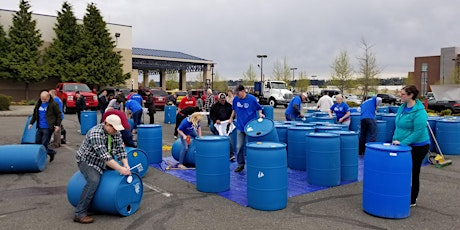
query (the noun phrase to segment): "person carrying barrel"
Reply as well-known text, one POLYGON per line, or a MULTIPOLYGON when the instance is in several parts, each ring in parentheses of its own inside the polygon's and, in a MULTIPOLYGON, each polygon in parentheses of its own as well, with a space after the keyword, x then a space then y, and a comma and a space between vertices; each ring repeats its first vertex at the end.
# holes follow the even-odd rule
POLYGON ((302 94, 293 98, 290 102, 288 106, 285 111, 285 117, 287 121, 295 121, 297 117, 304 117, 304 115, 301 111, 302 107, 302 102, 305 101, 306 101, 307 97, 308 97, 306 93, 302 93, 302 94))
POLYGON ((123 175, 131 175, 130 168, 128 162, 128 157, 122 141, 121 135, 119 131, 124 130, 120 117, 114 114, 113 114, 106 117, 104 122, 95 126, 88 131, 81 145, 76 154, 76 161, 79 169, 86 181, 86 183, 83 189, 78 203, 75 209, 73 221, 80 223, 90 223, 95 222, 93 218, 87 214, 103 173, 108 167, 117 171, 123 175), (121 163, 121 164, 114 159, 115 154, 121 163))
POLYGON ((190 145, 190 139, 192 138, 201 137, 202 133, 201 132, 201 121, 203 117, 200 113, 196 112, 190 116, 184 119, 183 120, 180 124, 177 130, 180 137, 182 147, 180 152, 178 168, 183 169, 187 169, 187 168, 184 164, 184 162, 185 156, 188 150, 188 146, 190 145))

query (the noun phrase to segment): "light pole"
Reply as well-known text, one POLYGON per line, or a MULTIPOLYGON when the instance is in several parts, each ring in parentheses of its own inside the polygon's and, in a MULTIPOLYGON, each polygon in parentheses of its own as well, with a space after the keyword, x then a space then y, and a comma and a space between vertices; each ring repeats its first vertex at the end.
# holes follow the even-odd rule
POLYGON ((213 72, 214 68, 214 64, 211 64, 211 88, 214 89, 213 85, 214 79, 214 70, 213 72))
POLYGON ((260 67, 261 71, 261 83, 263 86, 263 80, 264 82, 263 75, 263 58, 267 58, 267 55, 256 55, 258 56, 256 57, 261 59, 261 63, 260 67))
POLYGON ((292 79, 294 82, 294 71, 298 69, 294 67, 295 68, 290 68, 290 69, 292 72, 293 79, 292 79))
MULTIPOLYGON (((318 77, 315 75, 312 75, 311 77, 313 82, 314 78, 318 77)), ((313 86, 313 94, 314 96, 315 92, 314 89, 315 89, 313 86)), ((310 85, 312 85, 311 83, 310 85)))

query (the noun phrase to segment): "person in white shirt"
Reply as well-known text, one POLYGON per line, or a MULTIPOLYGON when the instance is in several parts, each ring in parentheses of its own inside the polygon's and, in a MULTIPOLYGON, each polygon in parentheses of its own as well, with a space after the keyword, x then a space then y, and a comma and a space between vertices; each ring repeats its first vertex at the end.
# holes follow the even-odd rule
POLYGON ((333 104, 334 104, 332 98, 326 93, 319 99, 317 105, 317 109, 321 111, 322 112, 328 112, 333 104))

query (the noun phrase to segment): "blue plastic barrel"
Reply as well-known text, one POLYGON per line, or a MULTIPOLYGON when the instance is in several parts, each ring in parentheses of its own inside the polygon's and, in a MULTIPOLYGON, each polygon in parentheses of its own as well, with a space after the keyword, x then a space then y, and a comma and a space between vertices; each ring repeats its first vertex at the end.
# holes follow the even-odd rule
POLYGON ((36 122, 35 121, 31 129, 28 129, 29 124, 32 118, 32 115, 29 115, 27 120, 25 124, 25 126, 22 137, 21 142, 21 144, 35 144, 35 140, 37 129, 36 124, 37 124, 37 120, 36 122))
POLYGON ((150 164, 160 163, 162 160, 162 126, 154 124, 145 124, 141 125, 138 125, 137 144, 138 147, 146 152, 150 164))
POLYGON ((129 120, 128 118, 128 122, 130 126, 130 131, 132 131, 134 127, 134 121, 131 117, 129 120))
POLYGON ((350 113, 354 113, 358 112, 358 107, 353 107, 349 108, 350 113))
POLYGON ((263 119, 254 119, 250 121, 246 124, 244 128, 248 142, 266 141, 275 142, 279 142, 278 134, 277 133, 273 120, 265 118, 263 119))
POLYGON ((359 140, 358 133, 353 131, 335 131, 331 133, 340 134, 340 150, 341 172, 341 181, 353 181, 358 179, 359 151, 359 140))
POLYGON ((411 186, 412 163, 411 154, 411 149, 409 146, 393 145, 386 143, 367 143, 364 159, 363 194, 363 210, 372 215, 387 218, 405 218, 409 216, 410 212, 411 186))
POLYGON ((349 131, 349 125, 343 124, 328 124, 327 126, 335 127, 339 127, 341 129, 339 130, 345 131, 349 131))
POLYGON ((358 113, 350 113, 351 121, 350 120, 350 125, 349 129, 352 131, 360 131, 360 126, 361 122, 360 117, 361 114, 357 112, 358 113))
POLYGON ((316 117, 316 122, 326 122, 331 124, 335 124, 336 122, 336 118, 335 116, 331 117, 327 117, 329 116, 325 117, 316 117))
MULTIPOLYGON (((194 167, 196 162, 195 158, 196 150, 195 139, 193 138, 191 138, 191 142, 185 156, 184 161, 183 163, 188 166, 193 167, 194 167)), ((180 152, 182 148, 181 140, 179 139, 178 139, 172 144, 171 154, 176 161, 179 161, 179 158, 180 152)))
POLYGON ((389 113, 387 114, 382 114, 382 119, 383 121, 387 121, 386 126, 387 131, 386 132, 386 140, 385 142, 391 143, 394 134, 395 128, 395 122, 396 114, 389 113))
POLYGON ((313 127, 297 126, 293 126, 288 128, 288 132, 287 134, 288 138, 287 143, 287 157, 288 167, 292 169, 304 171, 306 170, 306 152, 305 154, 306 142, 305 135, 308 133, 315 132, 315 128, 313 127))
POLYGON ((319 117, 327 117, 330 115, 328 114, 330 113, 326 112, 316 111, 318 112, 314 112, 314 116, 318 118, 319 117))
POLYGON ((321 125, 323 126, 316 126, 315 128, 316 132, 320 133, 324 133, 334 131, 338 131, 342 129, 341 127, 333 126, 321 125))
POLYGON ((397 113, 397 112, 399 108, 399 106, 389 106, 389 113, 397 113))
POLYGON ((144 177, 147 172, 149 168, 149 160, 147 154, 144 150, 138 148, 126 147, 126 151, 128 156, 128 162, 131 168, 134 168, 130 171, 136 173, 142 178, 143 177, 144 177))
MULTIPOLYGON (((429 126, 431 127, 432 134, 429 129, 428 132, 430 139, 430 151, 433 152, 437 152, 437 148, 433 138, 433 134, 434 136, 436 133, 436 121, 440 119, 440 117, 438 116, 429 116, 428 119, 429 126)), ((427 128, 428 130, 428 127, 427 128)))
POLYGON ((43 171, 46 165, 47 152, 43 145, 35 144, 28 144, 26 145, 4 145, 0 146, 0 172, 5 173, 18 173, 35 172, 39 172, 43 171))
POLYGON ((87 131, 88 131, 93 127, 97 125, 97 111, 82 111, 80 115, 81 122, 81 126, 80 130, 82 135, 86 135, 87 131))
MULTIPOLYGON (((136 212, 141 203, 143 194, 143 184, 141 178, 138 174, 134 173, 130 176, 124 176, 115 170, 105 170, 102 176, 97 190, 90 205, 90 210, 104 213, 121 215, 122 216, 129 216, 136 212)), ((71 178, 67 187, 67 196, 69 201, 73 206, 77 205, 86 182, 86 181, 82 173, 78 170, 71 178)))
POLYGON ((460 130, 460 119, 458 119, 454 118, 440 119, 436 121, 436 138, 438 142, 440 149, 443 154, 452 155, 460 155, 460 146, 459 142, 460 130))
MULTIPOLYGON (((387 121, 381 120, 376 120, 377 127, 376 142, 387 142, 387 121)), ((389 141, 388 143, 390 143, 389 141)))
POLYGON ((312 123, 296 123, 295 126, 310 127, 316 127, 316 124, 312 123))
POLYGON ((248 205, 254 209, 267 211, 284 209, 287 205, 288 195, 287 190, 288 182, 287 169, 286 144, 271 142, 253 142, 247 144, 247 193, 248 205))
POLYGON ((336 186, 340 184, 341 180, 340 145, 340 137, 338 134, 330 133, 310 133, 306 135, 306 142, 308 147, 306 149, 307 182, 312 185, 323 186, 336 186))
POLYGON ((307 111, 306 112, 310 114, 314 114, 315 112, 319 112, 319 110, 315 109, 307 109, 307 111))
POLYGON ((377 111, 379 113, 389 113, 389 107, 387 106, 378 106, 377 111))
MULTIPOLYGON (((279 142, 287 144, 288 134, 288 128, 292 126, 293 125, 287 124, 275 124, 275 127, 279 138, 279 142)), ((303 124, 305 123, 300 123, 303 124)))
POLYGON ((382 120, 382 115, 385 113, 376 113, 375 118, 375 120, 382 120))
POLYGON ((176 115, 177 107, 173 105, 174 106, 166 105, 164 109, 164 123, 171 124, 175 124, 176 122, 176 115))
POLYGON ((274 120, 274 107, 269 105, 262 105, 262 113, 266 116, 264 117, 272 120, 274 120))
POLYGON ((214 136, 205 136, 195 139, 196 155, 195 153, 196 163, 196 187, 198 191, 205 192, 222 192, 228 190, 230 187, 230 172, 229 149, 229 142, 228 137, 212 135, 214 136))

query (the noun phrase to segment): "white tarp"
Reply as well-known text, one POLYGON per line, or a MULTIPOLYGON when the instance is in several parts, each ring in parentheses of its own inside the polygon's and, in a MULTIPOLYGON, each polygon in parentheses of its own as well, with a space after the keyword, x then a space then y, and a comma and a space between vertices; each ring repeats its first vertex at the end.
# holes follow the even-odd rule
POLYGON ((432 85, 430 86, 432 90, 434 96, 437 101, 455 101, 460 100, 460 87, 459 83, 454 85, 432 85))

